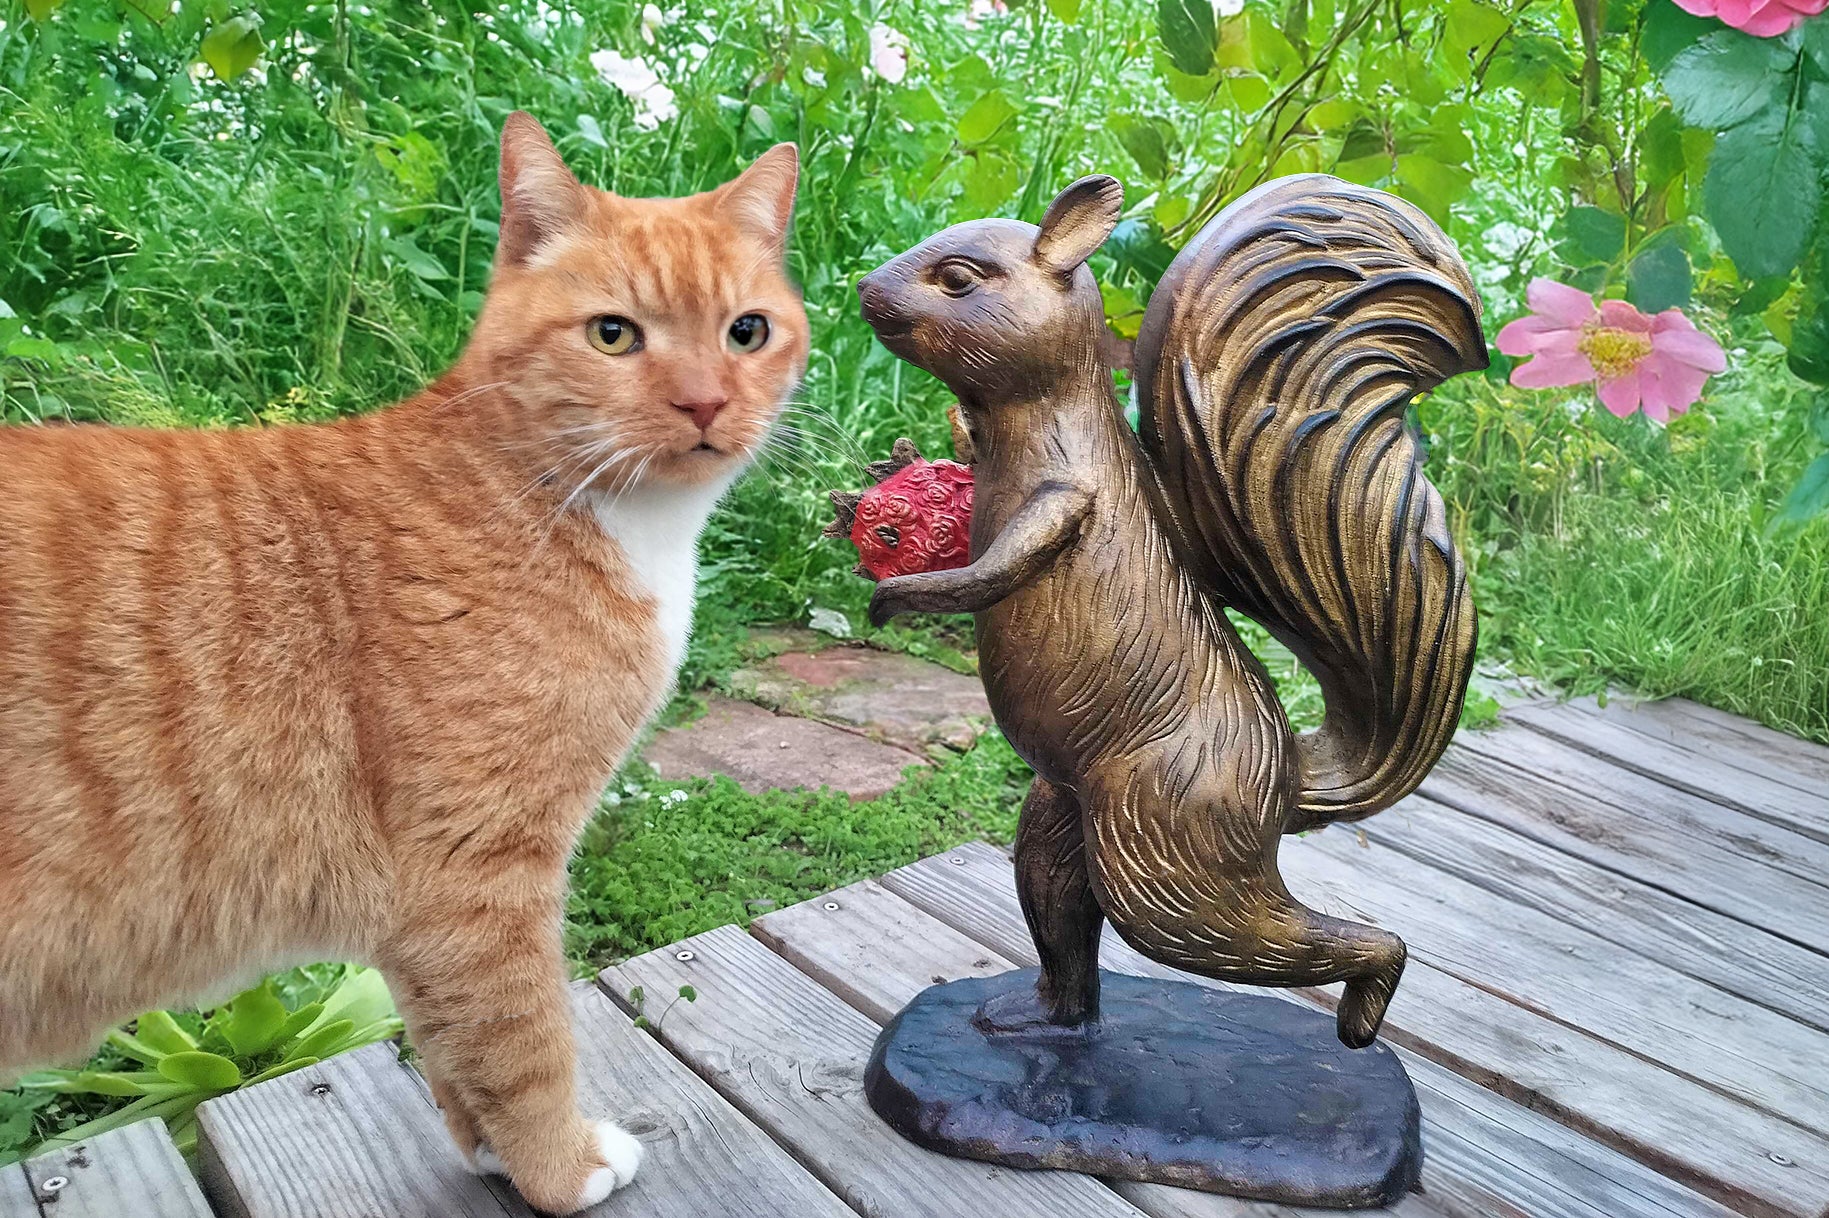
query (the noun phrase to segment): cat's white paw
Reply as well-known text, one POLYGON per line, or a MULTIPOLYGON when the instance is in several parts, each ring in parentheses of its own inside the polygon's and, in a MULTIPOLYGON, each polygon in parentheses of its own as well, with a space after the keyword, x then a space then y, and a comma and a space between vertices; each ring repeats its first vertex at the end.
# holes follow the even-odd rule
POLYGON ((578 1208, 582 1209, 602 1201, 614 1191, 627 1185, 633 1181, 643 1157, 643 1146, 637 1138, 613 1122, 598 1122, 595 1128, 599 1151, 606 1166, 593 1172, 587 1180, 581 1195, 578 1208))
POLYGON ((507 1176, 507 1171, 497 1156, 487 1145, 479 1144, 472 1158, 466 1160, 466 1166, 474 1175, 494 1175, 507 1176))
MULTIPOLYGON (((563 1212, 570 1213, 590 1207, 605 1199, 614 1191, 632 1182, 643 1158, 644 1148, 637 1138, 613 1122, 600 1122, 593 1126, 599 1153, 606 1166, 595 1170, 588 1176, 576 1202, 563 1212)), ((474 1157, 465 1164, 474 1174, 508 1176, 508 1171, 496 1154, 486 1145, 478 1144, 474 1157)))

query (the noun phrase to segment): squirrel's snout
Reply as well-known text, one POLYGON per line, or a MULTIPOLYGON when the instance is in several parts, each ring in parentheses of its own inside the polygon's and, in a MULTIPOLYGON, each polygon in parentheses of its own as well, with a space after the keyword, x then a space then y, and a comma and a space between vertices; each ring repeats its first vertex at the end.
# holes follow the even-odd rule
POLYGON ((897 327, 898 313, 894 306, 892 294, 883 281, 884 276, 883 269, 879 268, 858 281, 857 290, 860 300, 860 311, 864 320, 881 334, 886 327, 893 329, 897 327))
POLYGON ((881 311, 884 293, 881 288, 880 270, 866 275, 857 282, 856 288, 860 301, 861 311, 866 321, 870 321, 881 311))

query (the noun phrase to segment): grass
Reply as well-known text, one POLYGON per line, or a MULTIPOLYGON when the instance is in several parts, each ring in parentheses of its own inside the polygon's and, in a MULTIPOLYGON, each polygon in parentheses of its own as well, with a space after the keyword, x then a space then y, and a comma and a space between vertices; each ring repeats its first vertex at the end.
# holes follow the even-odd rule
POLYGON ((1780 525, 1776 509, 1812 451, 1801 385, 1782 376, 1774 347, 1744 349, 1695 411, 1663 429, 1638 418, 1618 421, 1588 402, 1519 393, 1474 380, 1455 386, 1424 412, 1435 443, 1431 467, 1466 539, 1482 621, 1482 655, 1576 694, 1620 686, 1646 697, 1684 696, 1733 711, 1806 738, 1829 743, 1829 521, 1780 525))
POLYGON ((881 798, 857 802, 832 791, 747 793, 726 778, 663 783, 638 764, 614 783, 573 860, 568 952, 581 969, 593 968, 729 922, 745 923, 762 913, 885 871, 969 839, 1010 840, 1030 771, 994 730, 971 749, 932 769, 919 771, 881 798))

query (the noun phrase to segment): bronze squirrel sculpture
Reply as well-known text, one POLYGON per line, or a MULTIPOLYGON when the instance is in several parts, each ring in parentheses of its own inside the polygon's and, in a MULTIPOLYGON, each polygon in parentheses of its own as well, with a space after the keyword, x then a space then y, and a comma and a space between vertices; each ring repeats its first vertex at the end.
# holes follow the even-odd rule
POLYGON ((1392 932, 1320 914, 1291 898, 1276 867, 1280 835, 1370 816, 1412 791, 1442 753, 1457 723, 1474 655, 1476 624, 1463 566, 1404 412, 1418 394, 1487 362, 1477 291, 1450 241, 1419 210, 1395 197, 1318 174, 1273 180, 1230 205, 1178 255, 1153 294, 1133 352, 1140 425, 1133 434, 1114 392, 1100 294, 1085 262, 1118 224, 1123 190, 1110 176, 1080 179, 1053 201, 1039 226, 998 219, 957 224, 883 265, 858 284, 864 317, 891 352, 939 377, 958 396, 976 482, 969 566, 884 579, 870 602, 877 625, 905 612, 974 612, 982 677, 1003 732, 1037 774, 1020 816, 1016 850, 1019 895, 1043 965, 1037 987, 979 1015, 992 1028, 1076 1027, 1098 1017, 1097 949, 1103 921, 1149 958, 1209 977, 1278 987, 1347 982, 1336 1016, 1339 1039, 1355 1049, 1373 1042, 1404 967, 1406 947, 1392 932), (1226 618, 1228 606, 1262 623, 1320 679, 1328 712, 1319 731, 1293 733, 1266 672, 1226 618))

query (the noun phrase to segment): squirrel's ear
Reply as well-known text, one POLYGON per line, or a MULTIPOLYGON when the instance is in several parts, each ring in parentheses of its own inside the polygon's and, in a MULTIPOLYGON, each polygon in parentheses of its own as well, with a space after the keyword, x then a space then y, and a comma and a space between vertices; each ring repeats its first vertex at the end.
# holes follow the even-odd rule
POLYGON ((509 115, 502 129, 500 179, 502 206, 497 261, 505 265, 525 262, 542 246, 577 222, 585 213, 589 200, 585 189, 566 166, 542 126, 527 112, 517 111, 509 115))
POLYGON ((1122 187, 1116 179, 1105 175, 1094 175, 1079 179, 1067 187, 1049 206, 1042 220, 1034 248, 1034 255, 1038 263, 1060 274, 1070 274, 1103 244, 1118 223, 1123 201, 1122 187))

